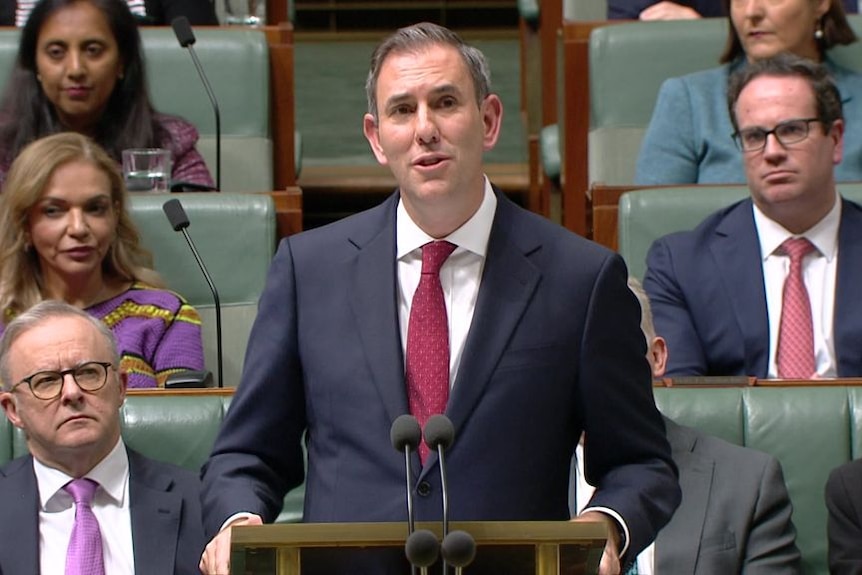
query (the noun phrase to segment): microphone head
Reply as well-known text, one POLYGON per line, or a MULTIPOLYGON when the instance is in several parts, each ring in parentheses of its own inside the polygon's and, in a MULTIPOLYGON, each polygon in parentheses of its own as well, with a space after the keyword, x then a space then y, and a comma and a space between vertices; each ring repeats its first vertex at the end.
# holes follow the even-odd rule
POLYGON ((420 529, 413 532, 407 539, 405 543, 405 554, 407 558, 413 566, 421 568, 426 568, 434 564, 437 559, 440 549, 440 545, 436 537, 430 530, 420 529))
POLYGON ((163 204, 163 209, 174 231, 179 231, 189 226, 190 224, 188 217, 182 205, 178 199, 174 198, 174 199, 169 200, 163 204))
POLYGON ((424 429, 424 437, 426 445, 435 452, 439 445, 445 450, 451 446, 454 440, 455 431, 451 420, 443 414, 438 414, 430 417, 427 422, 424 429))
POLYGON ((476 553, 476 545, 474 539, 469 533, 460 530, 456 530, 448 533, 443 540, 441 547, 441 553, 445 561, 456 568, 462 568, 467 566, 474 560, 476 553))
POLYGON ((421 438, 421 429, 416 419, 412 415, 406 414, 402 414, 393 422, 390 431, 390 437, 393 447, 400 452, 404 451, 405 447, 408 447, 412 450, 416 450, 419 445, 421 438))
POLYGON ((172 20, 171 25, 179 43, 184 48, 194 44, 196 40, 189 21, 186 16, 178 16, 172 20))

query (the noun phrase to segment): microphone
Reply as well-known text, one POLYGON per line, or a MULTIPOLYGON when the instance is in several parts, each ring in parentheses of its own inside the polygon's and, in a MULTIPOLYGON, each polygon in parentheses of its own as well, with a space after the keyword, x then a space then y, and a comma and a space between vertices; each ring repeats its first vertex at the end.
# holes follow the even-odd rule
POLYGON ((196 40, 189 21, 187 17, 183 16, 178 16, 172 20, 171 25, 181 47, 188 49, 199 76, 208 96, 212 106, 215 118, 216 144, 216 189, 221 191, 221 143, 220 114, 218 104, 214 93, 193 46, 196 40))
POLYGON ((414 521, 413 500, 411 482, 412 478, 411 451, 417 450, 421 437, 421 431, 418 422, 412 415, 402 414, 393 421, 390 431, 391 443, 396 450, 405 452, 406 484, 407 505, 408 513, 408 534, 412 535, 414 531, 414 521))
POLYGON ((476 554, 476 546, 475 541, 469 533, 461 530, 455 530, 445 536, 441 545, 441 553, 445 561, 449 564, 455 567, 455 575, 461 575, 464 568, 472 562, 476 554))
POLYGON ((405 554, 410 562, 412 567, 419 567, 421 575, 427 575, 428 569, 436 560, 439 552, 440 546, 435 535, 429 530, 421 529, 412 533, 405 542, 405 554))
MULTIPOLYGON (((449 510, 447 476, 445 464, 444 452, 451 446, 454 440, 454 427, 450 419, 442 414, 437 414, 430 417, 426 423, 424 430, 424 440, 429 449, 437 451, 440 468, 443 519, 442 523, 444 542, 449 534, 449 510)), ((443 572, 446 573, 446 561, 444 555, 443 572)))
POLYGON ((217 361, 218 387, 222 388, 224 384, 223 380, 222 339, 221 312, 220 301, 216 287, 189 234, 186 229, 191 224, 182 205, 178 199, 174 198, 163 203, 163 209, 174 231, 181 231, 188 244, 197 263, 202 272, 212 294, 215 306, 216 317, 217 361))

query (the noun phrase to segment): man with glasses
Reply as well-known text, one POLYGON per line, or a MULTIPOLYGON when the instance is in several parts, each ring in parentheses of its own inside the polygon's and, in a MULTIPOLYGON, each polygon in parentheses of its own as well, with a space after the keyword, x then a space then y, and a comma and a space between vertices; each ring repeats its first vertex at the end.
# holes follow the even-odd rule
POLYGON ((126 374, 117 371, 119 357, 112 332, 97 319, 63 302, 43 301, 9 323, 0 341, 0 402, 11 424, 23 431, 30 454, 16 459, 0 469, 0 574, 134 574, 195 573, 205 543, 201 521, 198 478, 192 472, 146 458, 125 447, 120 435, 119 411, 126 393, 126 374))
POLYGON ((862 276, 862 207, 839 197, 832 169, 842 160, 844 123, 840 94, 822 66, 786 54, 749 65, 731 77, 728 100, 736 141, 743 156, 750 197, 712 214, 692 231, 673 234, 656 241, 649 251, 644 286, 652 302, 656 327, 673 351, 668 362, 668 375, 743 375, 761 378, 808 379, 818 377, 862 376, 862 309, 855 294, 862 276))

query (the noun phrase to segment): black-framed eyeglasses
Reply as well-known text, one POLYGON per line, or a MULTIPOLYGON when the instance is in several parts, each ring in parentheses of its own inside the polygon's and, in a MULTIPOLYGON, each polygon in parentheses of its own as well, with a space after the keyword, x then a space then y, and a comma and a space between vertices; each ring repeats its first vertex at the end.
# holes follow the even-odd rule
POLYGON ((809 136, 810 122, 820 122, 820 118, 789 119, 778 124, 772 130, 766 130, 760 127, 745 128, 736 132, 733 136, 740 149, 744 152, 756 152, 764 149, 769 135, 774 135, 780 144, 784 146, 801 142, 809 136))
POLYGON ((104 387, 107 380, 108 368, 112 367, 112 363, 91 361, 63 371, 41 371, 23 379, 12 387, 10 391, 14 391, 19 386, 27 384, 35 397, 44 400, 51 400, 61 396, 65 375, 70 375, 81 390, 89 392, 94 392, 104 387))

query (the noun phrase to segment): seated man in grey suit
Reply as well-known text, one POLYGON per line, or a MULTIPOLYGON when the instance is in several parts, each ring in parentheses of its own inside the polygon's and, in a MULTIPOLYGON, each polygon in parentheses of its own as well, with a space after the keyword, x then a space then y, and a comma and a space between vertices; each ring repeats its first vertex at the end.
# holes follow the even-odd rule
POLYGON ((807 60, 785 55, 751 64, 731 78, 728 100, 736 132, 735 138, 741 149, 751 197, 715 212, 693 230, 672 234, 656 241, 649 251, 644 286, 652 303, 657 331, 667 339, 670 351, 668 375, 739 375, 769 378, 849 377, 862 375, 862 309, 857 296, 862 273, 862 206, 841 198, 836 189, 833 168, 842 160, 844 127, 841 98, 826 69, 807 60))
POLYGON ((24 431, 30 455, 15 459, 0 470, 0 574, 13 575, 70 573, 159 575, 197 573, 197 565, 204 543, 199 500, 199 480, 192 472, 148 459, 125 447, 120 435, 119 410, 125 398, 126 374, 118 372, 119 357, 112 333, 105 325, 85 312, 62 302, 49 300, 41 302, 9 323, 0 342, 0 403, 12 424, 24 431))
POLYGON ((857 459, 838 467, 831 472, 825 488, 826 505, 828 510, 828 521, 827 525, 829 570, 832 575, 857 575, 862 572, 862 459, 857 459))
MULTIPOLYGON (((637 575, 667 574, 720 575, 733 573, 792 574, 801 572, 800 553, 795 544, 795 529, 791 521, 792 507, 779 463, 774 457, 752 449, 738 446, 665 418, 667 435, 680 476, 682 502, 668 524, 660 531, 656 541, 637 557, 637 575)), ((669 352, 665 340, 655 333, 648 297, 637 280, 631 277, 628 284, 641 303, 642 313, 641 326, 648 345, 647 356, 655 378, 662 378, 669 352)), ((583 467, 577 464, 583 460, 583 446, 578 445, 572 477, 576 484, 573 513, 582 508, 594 489, 584 480, 583 467)))

